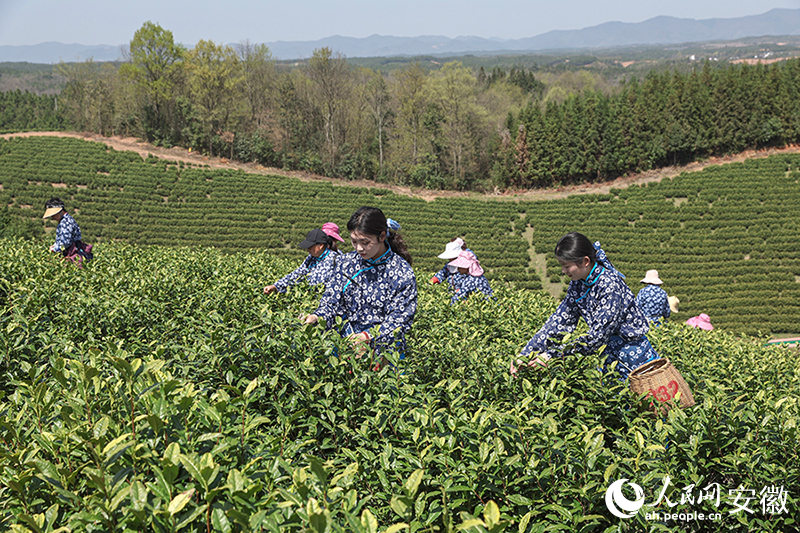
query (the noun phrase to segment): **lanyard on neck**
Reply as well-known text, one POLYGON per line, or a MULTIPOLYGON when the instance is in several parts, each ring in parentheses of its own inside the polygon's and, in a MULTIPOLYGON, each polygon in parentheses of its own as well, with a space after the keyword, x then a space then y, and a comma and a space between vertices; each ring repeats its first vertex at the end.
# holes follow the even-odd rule
POLYGON ((384 263, 388 260, 388 254, 392 251, 390 246, 388 242, 386 242, 387 246, 387 251, 382 254, 381 256, 376 259, 368 259, 364 260, 370 265, 357 271, 353 276, 349 278, 347 282, 342 289, 343 294, 351 282, 355 281, 355 278, 365 271, 371 269, 373 269, 377 266, 384 263))
POLYGON ((313 264, 308 267, 307 268, 306 266, 307 270, 311 270, 311 267, 314 266, 323 260, 327 256, 330 251, 330 249, 326 249, 325 252, 318 257, 311 256, 312 258, 312 263, 313 264))
POLYGON ((587 285, 586 291, 575 301, 577 302, 581 301, 588 293, 596 282, 605 271, 605 267, 601 267, 602 269, 592 281, 586 281, 591 278, 597 267, 599 263, 595 261, 595 263, 589 274, 587 275, 587 279, 582 281, 587 285))

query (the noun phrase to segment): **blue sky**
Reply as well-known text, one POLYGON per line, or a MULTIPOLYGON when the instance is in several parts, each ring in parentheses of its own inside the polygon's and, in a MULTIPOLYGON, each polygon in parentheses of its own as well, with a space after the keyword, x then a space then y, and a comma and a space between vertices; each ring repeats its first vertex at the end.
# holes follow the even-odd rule
POLYGON ((469 35, 510 39, 534 36, 552 30, 578 29, 611 21, 638 22, 661 15, 698 19, 736 17, 763 13, 773 8, 800 8, 800 0, 765 0, 760 2, 737 0, 673 0, 669 2, 646 0, 401 0, 131 0, 0 0, 0 45, 28 45, 51 41, 92 45, 102 44, 117 45, 128 43, 136 30, 148 19, 173 32, 175 41, 192 46, 202 39, 228 44, 249 40, 254 43, 278 41, 311 41, 334 35, 364 37, 374 34, 400 36, 438 35, 453 37, 469 35))

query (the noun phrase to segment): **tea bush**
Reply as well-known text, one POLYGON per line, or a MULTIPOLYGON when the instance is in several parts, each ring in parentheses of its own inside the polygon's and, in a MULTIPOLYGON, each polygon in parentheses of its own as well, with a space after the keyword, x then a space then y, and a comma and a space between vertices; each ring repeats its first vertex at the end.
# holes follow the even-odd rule
POLYGON ((495 303, 477 298, 450 307, 446 288, 419 283, 419 305, 407 359, 375 371, 337 336, 319 327, 300 325, 297 315, 314 309, 319 291, 302 285, 279 297, 262 295, 262 286, 293 268, 295 262, 256 252, 225 254, 211 248, 161 248, 102 242, 93 261, 81 270, 58 262, 41 243, 5 239, 0 260, 0 529, 15 531, 293 531, 302 532, 491 531, 795 531, 800 470, 800 366, 793 350, 671 323, 650 333, 656 349, 673 360, 692 386, 697 405, 656 418, 640 408, 625 384, 598 371, 599 356, 553 362, 548 369, 511 378, 508 363, 555 308, 553 299, 497 283, 495 303), (653 504, 666 483, 660 511, 720 511, 717 521, 649 520, 642 511, 630 520, 613 517, 604 502, 608 485, 622 477, 642 485, 653 504), (759 490, 780 486, 785 508, 761 509, 759 490), (721 488, 721 503, 686 498, 715 484, 721 488), (738 489, 755 491, 747 511, 735 512, 734 495, 738 489))

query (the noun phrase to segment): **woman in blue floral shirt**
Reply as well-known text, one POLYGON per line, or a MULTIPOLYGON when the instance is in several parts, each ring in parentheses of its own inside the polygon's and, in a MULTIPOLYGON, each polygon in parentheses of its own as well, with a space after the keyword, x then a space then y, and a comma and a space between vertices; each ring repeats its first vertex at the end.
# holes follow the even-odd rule
POLYGON ((51 252, 61 253, 65 258, 74 262, 80 265, 82 261, 92 259, 91 245, 84 245, 80 229, 73 217, 66 212, 64 202, 58 198, 52 198, 45 203, 46 210, 43 216, 43 219, 53 218, 58 224, 56 230, 56 236, 54 244, 49 247, 51 252))
POLYGON ((300 266, 295 270, 279 280, 274 284, 264 287, 264 294, 270 294, 276 292, 285 293, 288 288, 306 279, 309 285, 314 285, 326 283, 332 275, 338 253, 331 251, 332 238, 321 229, 315 229, 308 233, 305 239, 297 246, 308 250, 309 254, 300 266))
MULTIPOLYGON (((459 238, 453 238, 446 246, 445 251, 437 256, 442 259, 453 260, 457 258, 462 251, 466 251, 471 253, 476 257, 475 253, 467 247, 463 239, 459 238)), ((449 279, 451 275, 458 271, 454 268, 445 263, 445 266, 430 279, 430 283, 433 284, 443 283, 449 279)))
POLYGON ((352 216, 347 225, 354 251, 340 256, 337 266, 316 311, 303 319, 307 323, 315 323, 322 317, 331 328, 335 317, 342 317, 346 322, 341 334, 353 342, 360 353, 364 353, 369 345, 378 355, 382 350, 393 349, 399 351, 403 359, 406 348, 406 337, 412 325, 417 306, 417 292, 416 279, 411 266, 411 257, 402 238, 397 232, 401 228, 398 223, 385 217, 381 210, 373 207, 361 207, 352 216), (374 338, 371 332, 376 330, 374 338))
POLYGON ((659 286, 663 283, 658 274, 658 270, 648 270, 644 278, 640 281, 646 285, 636 294, 636 302, 641 308, 646 317, 656 326, 660 325, 661 319, 669 318, 671 314, 667 292, 659 286))
POLYGON ((555 248, 555 255, 562 268, 562 272, 571 279, 566 296, 556 311, 526 345, 511 370, 513 375, 521 366, 538 364, 544 366, 548 359, 565 355, 594 353, 605 344, 606 368, 613 362, 617 363, 616 369, 625 379, 634 370, 645 363, 659 358, 646 336, 649 329, 648 322, 641 309, 636 303, 633 293, 623 280, 623 276, 613 266, 597 242, 592 245, 588 238, 576 231, 563 236, 555 248), (574 330, 581 316, 589 326, 588 333, 565 345, 560 342, 565 334, 574 330))
POLYGON ((484 271, 476 257, 471 251, 463 250, 455 260, 449 262, 447 266, 455 268, 456 272, 452 274, 448 277, 448 282, 453 293, 451 300, 451 305, 458 301, 466 298, 471 292, 481 292, 488 298, 493 296, 493 292, 485 275, 484 271))

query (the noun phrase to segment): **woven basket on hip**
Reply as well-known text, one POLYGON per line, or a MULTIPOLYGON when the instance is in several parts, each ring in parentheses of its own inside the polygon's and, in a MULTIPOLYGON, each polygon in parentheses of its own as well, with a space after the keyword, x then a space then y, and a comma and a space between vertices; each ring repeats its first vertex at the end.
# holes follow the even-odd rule
MULTIPOLYGON (((661 403, 663 407, 669 408, 670 401, 675 399, 679 392, 679 404, 682 408, 694 406, 695 402, 689 386, 679 372, 667 358, 661 358, 647 363, 634 370, 629 376, 631 390, 638 395, 646 394, 653 397, 661 403)), ((651 402, 651 408, 659 412, 658 406, 651 402)))

